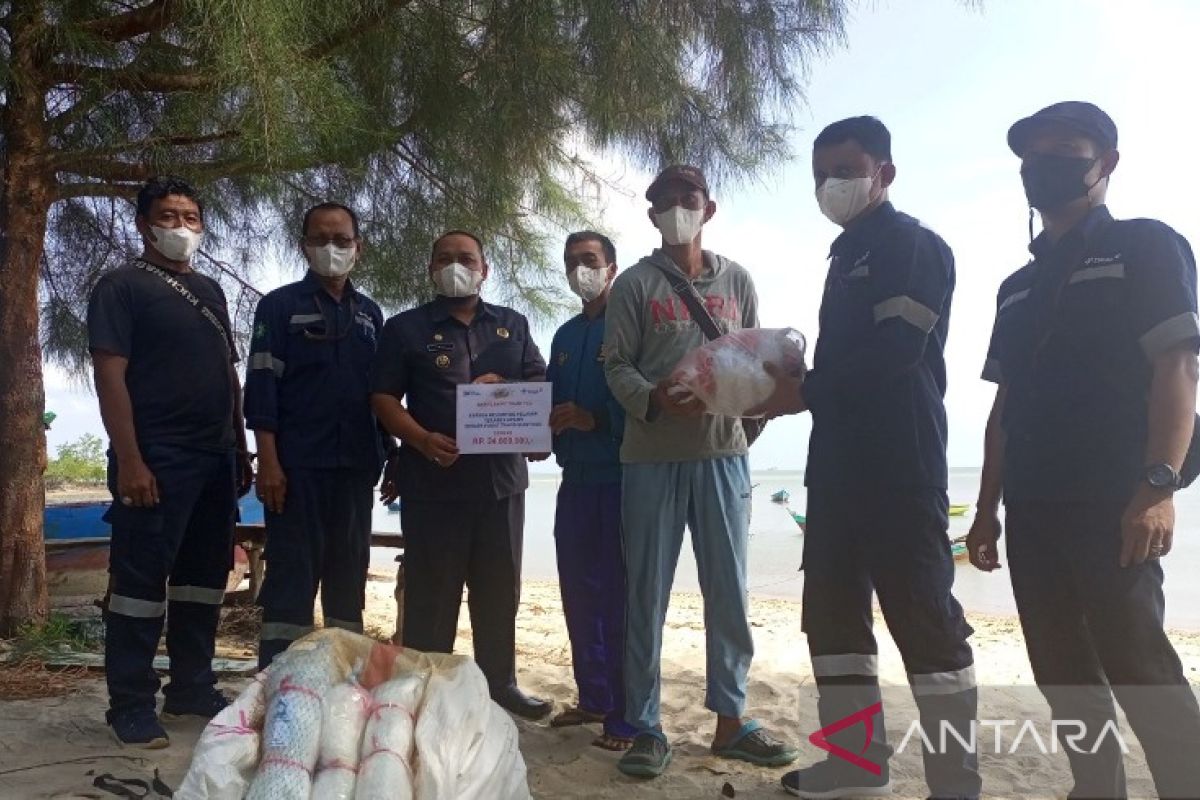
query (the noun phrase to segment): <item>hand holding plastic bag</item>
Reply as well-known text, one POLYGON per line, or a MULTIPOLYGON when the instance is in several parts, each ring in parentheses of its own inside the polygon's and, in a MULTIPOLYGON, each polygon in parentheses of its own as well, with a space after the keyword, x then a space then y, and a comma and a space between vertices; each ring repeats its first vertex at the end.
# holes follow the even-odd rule
POLYGON ((703 402, 708 413, 738 417, 749 416, 771 396, 776 382, 772 374, 803 375, 806 342, 803 335, 791 328, 775 329, 756 328, 734 331, 693 350, 681 360, 672 373, 671 380, 703 402))

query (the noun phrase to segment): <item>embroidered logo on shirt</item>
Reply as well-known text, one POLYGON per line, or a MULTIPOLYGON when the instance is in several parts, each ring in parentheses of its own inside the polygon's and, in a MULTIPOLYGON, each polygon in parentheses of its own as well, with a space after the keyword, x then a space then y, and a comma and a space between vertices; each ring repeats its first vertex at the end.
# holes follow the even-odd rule
POLYGON ((450 357, 444 354, 441 354, 436 357, 435 362, 436 366, 443 369, 450 367, 450 357))
POLYGON ((563 365, 567 362, 568 358, 568 352, 560 352, 557 357, 557 362, 559 366, 563 365))
POLYGON ((504 327, 498 327, 496 332, 499 337, 503 339, 507 339, 510 337, 510 333, 508 329, 504 327))

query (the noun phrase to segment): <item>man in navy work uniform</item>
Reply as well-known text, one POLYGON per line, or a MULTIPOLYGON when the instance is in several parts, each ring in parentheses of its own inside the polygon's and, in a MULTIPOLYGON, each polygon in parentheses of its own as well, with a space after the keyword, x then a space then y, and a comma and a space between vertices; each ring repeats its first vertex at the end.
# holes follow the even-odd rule
POLYGON ((256 435, 259 466, 256 488, 264 504, 267 535, 265 579, 258 600, 264 611, 258 665, 264 669, 288 644, 312 631, 314 598, 320 587, 325 626, 361 632, 370 545, 372 494, 390 438, 382 435, 369 405, 369 374, 383 320, 378 305, 354 286, 349 276, 363 248, 357 216, 349 207, 336 203, 321 203, 305 212, 300 244, 309 269, 303 280, 283 286, 264 296, 257 307, 245 391, 246 424, 256 435))
POLYGON ((1114 693, 1143 748, 1159 797, 1200 798, 1200 709, 1164 629, 1163 560, 1171 551, 1175 515, 1173 497, 1193 432, 1200 328, 1197 323, 1196 264, 1187 241, 1156 219, 1114 220, 1104 204, 1110 177, 1119 161, 1116 124, 1090 103, 1067 101, 1047 107, 1010 127, 1007 143, 1021 160, 1021 174, 1030 208, 1039 210, 1045 230, 1031 243, 1032 261, 1005 280, 998 293, 996 320, 983 378, 999 385, 988 425, 978 513, 967 543, 973 564, 986 571, 998 568, 999 506, 1002 494, 1006 509, 1009 571, 1034 675, 1057 719, 1085 722, 1087 737, 1070 746, 1078 731, 1066 727, 1061 736, 1076 781, 1071 797, 1114 798, 1127 796, 1121 744, 1103 730, 1115 724, 1114 693))
POLYGON ((533 720, 543 717, 551 711, 551 703, 524 695, 517 687, 515 667, 515 620, 519 601, 527 464, 522 454, 460 455, 454 438, 456 429, 456 387, 461 384, 544 380, 545 364, 531 335, 526 318, 512 309, 484 302, 478 294, 489 270, 480 240, 474 234, 455 230, 445 233, 434 242, 429 270, 437 295, 434 300, 389 319, 383 329, 371 379, 373 409, 387 430, 401 440, 399 486, 406 569, 403 645, 426 652, 451 652, 455 639, 464 583, 467 587, 475 659, 488 681, 493 700, 510 712, 533 720))
MULTIPOLYGON (((934 731, 949 723, 968 741, 978 705, 972 651, 966 640, 972 631, 951 591, 954 573, 948 530, 944 349, 955 277, 952 251, 940 237, 887 201, 896 174, 888 129, 874 117, 855 117, 829 125, 814 141, 813 168, 820 211, 845 230, 832 244, 813 367, 801 384, 790 378, 780 379, 770 414, 808 409, 814 417, 807 469, 808 503, 803 562, 805 576, 802 626, 807 636, 819 695, 819 722, 826 727, 880 702, 872 608, 874 591, 901 654, 925 730, 934 731)), ((888 794, 890 754, 881 707, 873 721, 875 736, 863 753, 865 725, 852 726, 829 739, 881 767, 878 775, 833 756, 782 778, 784 787, 796 796, 825 798, 888 794)), ((942 753, 924 752, 926 780, 936 798, 979 797, 980 783, 975 755, 950 738, 942 753)))
POLYGON ((617 269, 615 248, 609 237, 590 231, 572 233, 566 240, 564 257, 569 285, 583 301, 583 311, 564 324, 554 335, 547 377, 553 384, 554 407, 550 418, 556 457, 563 471, 555 518, 555 540, 564 614, 571 643, 573 668, 579 696, 578 706, 563 711, 550 722, 556 727, 602 721, 605 733, 592 743, 608 750, 626 750, 637 731, 624 721, 623 663, 626 583, 621 537, 621 479, 620 448, 625 416, 605 380, 602 350, 607 300, 617 269))
POLYGON ((106 619, 105 666, 110 699, 107 720, 120 743, 154 748, 167 746, 168 738, 154 712, 159 681, 152 664, 166 617, 171 681, 165 689, 164 717, 183 715, 213 716, 229 702, 216 688, 211 664, 220 607, 232 559, 239 465, 243 489, 251 479, 241 419, 240 392, 225 298, 217 282, 194 272, 190 264, 204 234, 203 211, 194 189, 177 178, 151 180, 138 192, 136 226, 145 244, 141 257, 101 278, 89 296, 88 334, 101 413, 110 441, 108 480, 114 501, 105 518, 111 525, 110 590, 106 619))

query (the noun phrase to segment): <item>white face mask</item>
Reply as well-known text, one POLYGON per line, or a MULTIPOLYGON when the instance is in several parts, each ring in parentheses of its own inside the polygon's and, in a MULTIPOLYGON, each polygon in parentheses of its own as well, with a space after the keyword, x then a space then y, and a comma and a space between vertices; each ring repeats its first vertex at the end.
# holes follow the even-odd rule
POLYGON ((149 244, 166 259, 177 262, 188 262, 200 246, 203 236, 201 232, 194 231, 184 225, 174 228, 164 228, 156 226, 149 226, 155 240, 149 244))
POLYGON ((603 293, 609 282, 608 275, 609 270, 608 266, 593 268, 580 265, 568 273, 568 280, 571 290, 586 302, 590 302, 598 297, 603 293))
POLYGON ((876 176, 859 178, 841 179, 829 178, 817 189, 816 194, 820 209, 825 216, 837 225, 845 225, 857 217, 871 202, 871 190, 876 176))
POLYGON ((678 245, 687 244, 693 241, 699 233, 704 223, 705 209, 690 210, 677 205, 654 216, 665 244, 678 245))
POLYGON ((471 269, 460 263, 455 262, 434 271, 432 278, 438 294, 451 298, 468 297, 478 293, 483 280, 482 273, 471 269))
POLYGON ((338 247, 331 242, 319 247, 304 246, 304 252, 308 263, 313 272, 319 275, 327 277, 340 277, 345 275, 351 270, 355 263, 357 255, 357 248, 353 247, 346 248, 338 247))

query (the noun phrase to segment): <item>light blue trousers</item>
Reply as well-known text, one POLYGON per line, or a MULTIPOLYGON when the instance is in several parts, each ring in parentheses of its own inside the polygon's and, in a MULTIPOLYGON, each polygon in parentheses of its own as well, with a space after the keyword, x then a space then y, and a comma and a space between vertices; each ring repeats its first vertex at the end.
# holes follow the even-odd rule
POLYGON ((640 730, 655 728, 660 722, 660 659, 664 624, 685 526, 691 530, 699 582, 704 597, 707 658, 706 707, 720 715, 739 718, 744 712, 747 676, 753 654, 746 585, 748 532, 751 506, 751 484, 746 456, 656 464, 625 464, 623 474, 623 535, 627 577, 625 681, 626 689, 626 721, 640 730))

